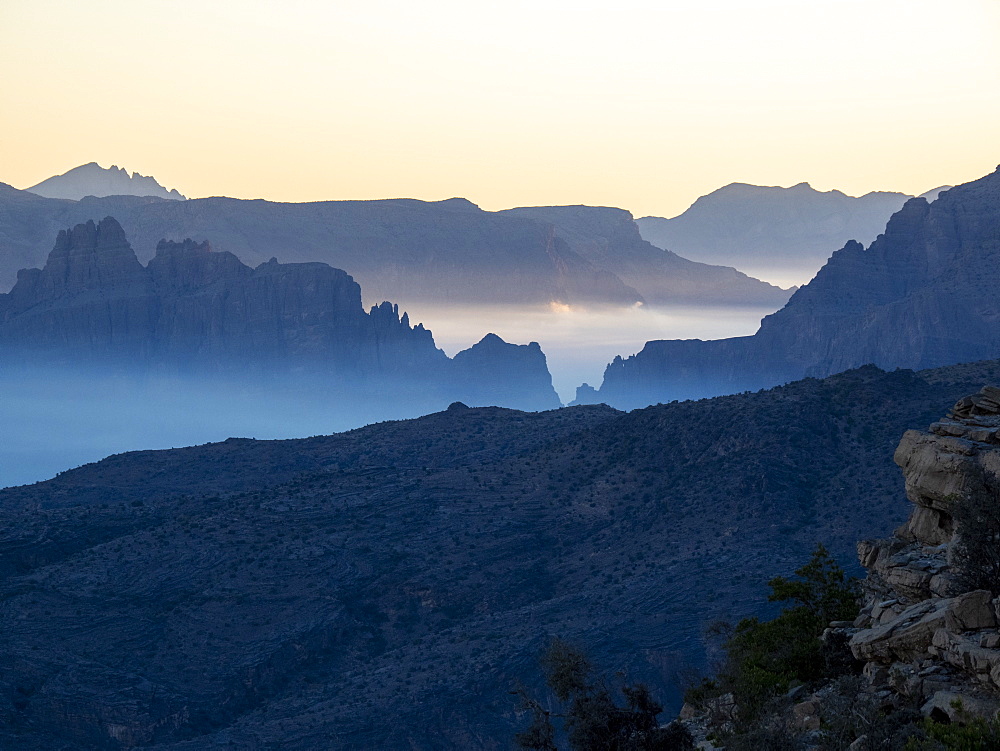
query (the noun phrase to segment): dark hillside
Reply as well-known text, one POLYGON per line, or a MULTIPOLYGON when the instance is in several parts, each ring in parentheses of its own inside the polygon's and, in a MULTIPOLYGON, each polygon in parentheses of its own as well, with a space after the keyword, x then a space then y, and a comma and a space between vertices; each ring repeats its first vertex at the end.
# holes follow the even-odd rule
POLYGON ((765 392, 651 407, 624 415, 600 406, 530 415, 509 410, 455 408, 418 420, 381 424, 337 436, 277 442, 233 441, 181 450, 118 455, 38 485, 1 491, 0 694, 6 698, 0 744, 27 749, 150 747, 503 749, 520 723, 507 690, 516 678, 533 681, 535 656, 552 633, 584 644, 598 663, 650 682, 676 708, 675 669, 702 661, 701 629, 708 620, 759 610, 767 578, 796 568, 820 539, 845 563, 853 560, 855 539, 887 533, 908 511, 891 452, 905 428, 925 426, 961 396, 1000 375, 995 362, 922 373, 864 368, 823 380, 808 379, 765 392))

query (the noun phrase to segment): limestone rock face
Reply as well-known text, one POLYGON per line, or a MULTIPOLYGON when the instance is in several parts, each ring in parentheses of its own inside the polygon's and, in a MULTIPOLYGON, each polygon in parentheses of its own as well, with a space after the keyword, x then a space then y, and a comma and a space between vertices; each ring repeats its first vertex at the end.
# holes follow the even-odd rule
POLYGON ((868 661, 891 661, 895 659, 907 661, 924 655, 931 644, 935 632, 944 626, 948 602, 944 601, 924 600, 902 611, 899 615, 885 623, 858 633, 851 639, 851 648, 858 659, 868 661))
POLYGON ((117 222, 109 218, 97 224, 91 221, 60 232, 44 268, 23 270, 18 274, 18 282, 8 295, 0 295, 0 342, 8 349, 38 349, 57 345, 61 356, 72 360, 92 352, 99 357, 108 357, 117 352, 132 359, 144 352, 154 323, 155 296, 149 275, 137 259, 117 222))
POLYGON ((8 364, 113 366, 124 370, 198 374, 219 373, 308 376, 352 385, 376 393, 408 389, 443 406, 457 398, 476 404, 541 409, 559 407, 543 354, 536 343, 519 348, 493 336, 451 360, 435 346, 431 333, 420 324, 412 326, 406 313, 387 301, 364 311, 360 286, 345 272, 322 263, 282 264, 273 259, 251 269, 230 252, 214 252, 207 242, 162 240, 145 268, 138 260, 118 222, 109 216, 99 223, 89 222, 61 232, 44 268, 22 271, 12 292, 0 296, 0 344, 8 364))
POLYGON ((631 408, 674 399, 696 398, 763 388, 806 376, 821 377, 870 363, 883 368, 928 368, 995 357, 1000 348, 1000 311, 994 302, 1000 271, 994 259, 1000 252, 1000 169, 992 174, 948 191, 932 203, 914 197, 890 218, 882 234, 866 248, 854 240, 835 253, 810 283, 798 289, 783 309, 764 318, 755 336, 709 341, 692 340, 650 341, 639 354, 609 364, 598 398, 614 406, 631 408))
POLYGON ((952 552, 960 533, 951 519, 955 509, 977 492, 1000 492, 1000 447, 994 437, 1000 422, 1000 390, 986 386, 980 393, 960 400, 945 420, 932 424, 927 432, 910 430, 903 436, 894 457, 904 474, 907 496, 914 505, 909 521, 890 539, 858 543, 859 560, 869 573, 864 585, 865 606, 850 632, 850 646, 856 658, 870 663, 866 671, 876 690, 890 685, 890 674, 904 676, 907 694, 923 697, 925 714, 942 718, 952 716, 944 703, 958 698, 978 716, 992 716, 1000 705, 1000 617, 997 593, 982 589, 969 591, 953 563, 952 552))

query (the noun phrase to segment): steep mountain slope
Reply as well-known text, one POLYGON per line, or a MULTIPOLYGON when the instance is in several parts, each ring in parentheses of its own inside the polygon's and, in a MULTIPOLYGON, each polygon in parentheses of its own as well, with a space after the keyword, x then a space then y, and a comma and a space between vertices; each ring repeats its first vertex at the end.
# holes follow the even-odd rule
MULTIPOLYGON (((836 190, 821 192, 804 183, 785 188, 733 183, 698 199, 685 212, 675 218, 645 217, 636 220, 643 238, 658 247, 672 250, 687 258, 701 262, 732 266, 760 278, 796 279, 800 284, 808 281, 836 249, 851 239, 869 245, 884 228, 886 221, 912 196, 891 192, 873 192, 856 198, 836 190)), ((931 201, 945 188, 939 188, 922 195, 931 201)))
POLYGON ((798 290, 783 309, 765 318, 755 336, 711 341, 650 341, 638 355, 609 364, 599 394, 581 393, 581 399, 607 402, 620 407, 767 387, 804 376, 822 376, 871 362, 885 368, 924 368, 997 356, 1000 351, 1000 312, 993 293, 1000 279, 1000 167, 995 173, 949 190, 930 205, 924 198, 912 199, 889 220, 884 232, 867 250, 853 240, 834 254, 812 282, 798 290))
POLYGON ((501 213, 535 219, 554 225, 556 236, 566 241, 572 249, 596 267, 609 271, 636 290, 651 304, 686 302, 743 304, 754 302, 779 306, 786 301, 791 292, 762 282, 728 266, 712 266, 691 261, 668 250, 662 250, 643 239, 630 212, 615 208, 582 206, 517 207, 501 213))
POLYGON ((507 410, 454 408, 418 420, 378 425, 341 435, 284 442, 234 441, 179 450, 119 455, 36 485, 1 491, 0 630, 7 669, 0 674, 0 691, 8 697, 0 739, 19 748, 203 748, 220 744, 248 748, 505 748, 520 719, 507 692, 515 679, 535 683, 537 652, 552 633, 579 641, 601 664, 651 682, 676 708, 675 669, 700 660, 700 627, 719 616, 757 609, 767 577, 795 568, 821 539, 845 562, 853 557, 854 539, 890 529, 907 514, 900 480, 891 467, 891 450, 904 428, 925 424, 971 385, 1000 377, 1000 362, 920 374, 862 369, 821 381, 809 379, 766 392, 654 407, 623 415, 600 405, 530 415, 507 410))
POLYGON ((25 190, 37 195, 49 198, 79 200, 87 196, 105 197, 114 195, 149 196, 172 200, 186 200, 176 189, 168 190, 163 187, 152 177, 144 176, 134 171, 130 176, 127 171, 114 165, 107 170, 92 162, 72 169, 63 174, 49 178, 25 190))
POLYGON ((347 273, 320 263, 279 265, 274 259, 251 270, 230 253, 214 253, 207 243, 160 241, 154 258, 144 267, 137 259, 120 225, 110 216, 97 224, 90 222, 60 232, 44 268, 22 270, 11 293, 0 295, 0 347, 6 369, 36 366, 67 368, 74 373, 84 366, 97 366, 135 373, 198 374, 225 373, 228 378, 285 376, 307 390, 318 378, 326 389, 341 386, 379 400, 416 399, 431 405, 450 398, 542 409, 559 406, 541 349, 535 343, 521 347, 507 344, 493 334, 452 361, 434 346, 432 335, 419 324, 411 327, 407 315, 387 301, 364 312, 360 287, 347 273))
MULTIPOLYGON (((549 223, 505 212, 488 213, 462 198, 430 203, 416 200, 340 201, 294 204, 216 198, 170 201, 147 197, 117 196, 69 201, 46 199, 0 184, 0 290, 13 283, 17 269, 42 264, 52 237, 60 228, 110 215, 118 219, 146 263, 159 239, 210 241, 217 250, 230 252, 253 267, 275 256, 282 262, 323 262, 349 272, 361 285, 369 305, 388 298, 409 308, 416 302, 452 305, 495 303, 548 305, 552 301, 581 304, 631 306, 643 299, 641 294, 617 276, 616 265, 597 266, 567 244, 549 223)), ((784 296, 770 286, 738 274, 678 261, 649 267, 649 289, 673 290, 674 302, 688 301, 780 304, 784 296)))

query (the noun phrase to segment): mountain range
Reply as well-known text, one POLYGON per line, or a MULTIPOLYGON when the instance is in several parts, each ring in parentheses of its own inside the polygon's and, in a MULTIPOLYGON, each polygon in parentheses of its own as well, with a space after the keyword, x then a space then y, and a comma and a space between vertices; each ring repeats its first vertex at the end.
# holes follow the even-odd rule
POLYGON ((232 253, 253 267, 274 257, 283 262, 323 262, 348 272, 361 284, 368 303, 389 299, 408 307, 418 302, 441 305, 518 304, 548 305, 554 301, 570 304, 628 307, 645 301, 704 304, 782 305, 789 292, 726 268, 688 262, 671 253, 652 254, 632 225, 626 233, 615 230, 610 246, 607 236, 571 244, 556 232, 552 223, 512 213, 483 211, 464 198, 430 203, 416 200, 338 201, 293 204, 225 198, 209 198, 178 201, 132 196, 87 197, 77 201, 50 199, 0 184, 0 286, 13 284, 17 269, 42 264, 53 235, 61 228, 114 215, 135 244, 142 262, 149 261, 159 239, 210 241, 216 249, 232 253), (623 281, 618 271, 641 283, 638 289, 623 281), (631 268, 645 269, 645 277, 627 271, 631 268), (607 247, 600 253, 588 252, 593 245, 607 247))
POLYGON ((106 170, 96 163, 92 162, 72 169, 62 175, 54 176, 26 189, 27 191, 43 197, 76 200, 80 200, 88 196, 103 197, 115 195, 144 196, 157 197, 170 200, 186 200, 176 189, 168 190, 159 184, 155 178, 141 175, 136 172, 130 174, 125 170, 114 165, 106 170))
POLYGON ((711 341, 691 340, 649 341, 638 355, 616 359, 606 368, 601 389, 582 388, 577 398, 582 402, 603 401, 621 408, 763 388, 807 376, 820 377, 872 362, 883 368, 924 368, 995 357, 1000 353, 1000 312, 994 292, 1000 280, 1000 167, 992 174, 946 191, 931 203, 921 197, 910 199, 890 219, 883 232, 868 248, 853 240, 834 253, 812 281, 795 292, 785 307, 764 319, 756 335, 711 341))
MULTIPOLYGON (((788 284, 801 284, 810 280, 835 250, 851 239, 868 246, 882 232, 888 219, 912 196, 896 192, 872 192, 859 197, 849 196, 838 190, 819 191, 804 182, 788 188, 732 183, 697 199, 685 212, 673 218, 643 217, 635 220, 644 239, 660 248, 667 248, 695 261, 735 267, 751 275, 788 284)), ((950 185, 920 195, 931 202, 950 185)))
POLYGON ((960 395, 1000 376, 997 361, 917 373, 863 368, 823 380, 809 379, 759 393, 651 407, 624 414, 602 405, 534 413, 454 406, 416 420, 380 424, 337 435, 286 441, 232 440, 184 449, 123 453, 31 486, 0 490, 0 644, 1 746, 23 749, 264 748, 506 749, 514 731, 528 724, 509 692, 517 682, 538 690, 537 654, 554 634, 585 647, 597 666, 648 682, 672 712, 679 706, 679 673, 704 665, 702 628, 717 618, 765 613, 766 580, 795 569, 822 540, 846 566, 852 565, 856 539, 884 533, 904 520, 908 509, 891 453, 904 429, 928 424, 960 395))

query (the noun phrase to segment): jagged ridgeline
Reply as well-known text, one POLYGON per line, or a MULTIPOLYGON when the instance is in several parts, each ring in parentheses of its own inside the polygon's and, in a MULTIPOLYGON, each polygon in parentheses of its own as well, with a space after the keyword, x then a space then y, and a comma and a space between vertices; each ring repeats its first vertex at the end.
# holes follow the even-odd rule
POLYGON ((649 341, 639 354, 614 360, 607 368, 599 391, 583 388, 577 398, 583 403, 604 402, 622 408, 764 388, 808 376, 820 377, 869 363, 885 368, 927 368, 994 357, 1000 354, 1000 312, 995 299, 1000 277, 1000 167, 995 173, 945 191, 930 204, 924 197, 913 198, 891 217, 883 232, 867 249, 853 240, 833 255, 812 281, 795 292, 784 308, 764 319, 756 335, 712 341, 690 340, 649 341))
POLYGON ((60 232, 44 268, 22 270, 10 294, 0 295, 0 348, 7 371, 36 368, 177 376, 222 376, 239 381, 290 382, 305 387, 345 389, 370 398, 419 400, 420 405, 439 409, 451 401, 542 409, 560 406, 539 345, 511 346, 492 334, 451 360, 435 345, 431 334, 388 301, 364 311, 359 285, 346 272, 318 262, 282 264, 273 259, 252 269, 228 252, 213 252, 208 243, 160 241, 148 265, 141 265, 117 221, 109 216, 96 225, 92 220, 60 232))
POLYGON ((856 540, 885 534, 905 521, 908 508, 892 453, 905 429, 929 424, 961 395, 1000 379, 1000 363, 992 362, 918 373, 864 368, 822 380, 805 380, 760 393, 652 407, 626 414, 598 405, 534 413, 458 406, 419 419, 386 423, 334 435, 286 441, 231 440, 183 449, 119 454, 40 484, 0 491, 0 630, 2 645, 0 747, 17 749, 256 748, 474 749, 503 750, 526 724, 509 692, 519 679, 539 696, 537 657, 554 634, 582 645, 598 666, 647 683, 666 706, 663 721, 681 706, 677 671, 704 664, 702 630, 717 618, 769 613, 765 581, 798 568, 821 540, 844 566, 854 561, 856 540))

